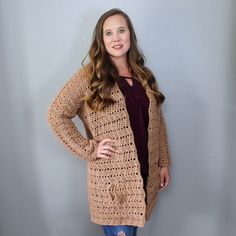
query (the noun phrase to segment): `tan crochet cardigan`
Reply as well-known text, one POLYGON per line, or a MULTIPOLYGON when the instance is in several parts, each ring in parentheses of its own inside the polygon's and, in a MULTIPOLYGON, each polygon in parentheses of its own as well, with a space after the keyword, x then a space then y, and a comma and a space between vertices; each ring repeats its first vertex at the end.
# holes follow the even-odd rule
POLYGON ((83 159, 88 160, 88 191, 89 205, 91 221, 98 224, 107 225, 132 225, 142 227, 149 218, 152 211, 157 201, 160 167, 165 166, 171 166, 171 161, 169 155, 166 127, 161 108, 161 105, 157 105, 154 95, 147 91, 147 94, 150 100, 149 113, 149 125, 148 129, 149 139, 148 147, 149 153, 149 175, 147 183, 147 205, 145 202, 145 192, 143 188, 143 181, 140 172, 140 165, 138 159, 132 130, 129 121, 129 116, 126 107, 123 95, 116 82, 111 94, 116 103, 102 111, 96 112, 92 111, 84 102, 83 97, 90 92, 88 77, 88 73, 90 69, 90 65, 88 64, 77 71, 67 82, 53 101, 48 110, 48 121, 55 135, 74 156, 83 159), (96 157, 97 143, 106 138, 110 138, 116 140, 115 147, 121 152, 117 158, 109 159, 100 159, 96 157), (88 137, 84 138, 71 119, 77 115, 82 120, 88 137))

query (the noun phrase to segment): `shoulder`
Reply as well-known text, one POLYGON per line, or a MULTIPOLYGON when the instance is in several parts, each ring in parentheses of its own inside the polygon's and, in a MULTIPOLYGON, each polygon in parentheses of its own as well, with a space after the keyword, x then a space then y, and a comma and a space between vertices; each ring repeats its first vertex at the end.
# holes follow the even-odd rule
POLYGON ((79 82, 88 82, 91 76, 92 70, 92 66, 89 62, 89 64, 84 65, 76 71, 74 75, 72 76, 72 80, 73 79, 79 82))
POLYGON ((90 86, 89 83, 90 78, 89 80, 91 74, 92 68, 90 64, 85 64, 87 65, 84 65, 72 74, 70 78, 66 81, 60 92, 60 93, 73 96, 77 95, 78 96, 83 94, 87 91, 88 91, 90 86))
POLYGON ((79 88, 88 87, 92 71, 92 65, 90 64, 86 64, 79 68, 75 72, 67 82, 67 84, 68 84, 75 87, 79 88))
POLYGON ((75 74, 76 76, 77 77, 81 79, 81 80, 85 80, 89 78, 92 72, 92 65, 89 63, 82 66, 82 67, 77 70, 75 74))

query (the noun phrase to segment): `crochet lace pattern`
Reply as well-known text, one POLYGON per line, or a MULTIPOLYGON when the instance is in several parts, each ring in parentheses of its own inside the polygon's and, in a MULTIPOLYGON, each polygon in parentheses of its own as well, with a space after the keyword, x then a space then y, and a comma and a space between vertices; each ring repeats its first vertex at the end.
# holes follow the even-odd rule
POLYGON ((147 182, 147 205, 145 199, 146 194, 143 188, 143 180, 140 173, 140 166, 137 155, 137 151, 135 146, 133 133, 131 128, 128 114, 125 103, 125 99, 117 84, 112 88, 111 96, 116 102, 112 105, 99 112, 92 111, 84 101, 84 97, 90 93, 88 75, 92 65, 88 64, 81 68, 66 82, 64 86, 53 100, 49 107, 47 115, 49 125, 58 139, 73 156, 88 161, 88 173, 87 177, 89 206, 91 221, 98 224, 107 225, 132 225, 142 227, 149 218, 154 207, 156 205, 158 193, 160 168, 164 166, 170 166, 171 162, 169 154, 167 133, 166 126, 161 107, 161 104, 157 104, 154 96, 150 91, 146 91, 150 101, 149 110, 148 144, 149 156, 149 176, 147 182), (96 158, 97 144, 105 138, 109 138, 115 140, 113 146, 119 150, 120 152, 116 158, 106 159, 96 158), (77 114, 84 124, 87 137, 83 136, 72 120, 77 114))

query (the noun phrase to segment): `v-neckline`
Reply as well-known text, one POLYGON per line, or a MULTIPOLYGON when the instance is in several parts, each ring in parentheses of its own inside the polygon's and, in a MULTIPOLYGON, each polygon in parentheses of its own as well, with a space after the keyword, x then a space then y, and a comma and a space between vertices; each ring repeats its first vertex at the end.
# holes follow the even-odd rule
POLYGON ((124 76, 118 75, 125 80, 128 85, 128 86, 132 88, 134 86, 134 82, 133 77, 124 76), (132 85, 128 83, 130 82, 127 81, 127 79, 131 79, 132 81, 132 85))

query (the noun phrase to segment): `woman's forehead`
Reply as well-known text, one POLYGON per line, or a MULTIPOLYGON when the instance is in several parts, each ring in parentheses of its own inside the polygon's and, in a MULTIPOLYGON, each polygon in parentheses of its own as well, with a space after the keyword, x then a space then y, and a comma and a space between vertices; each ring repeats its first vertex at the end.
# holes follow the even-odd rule
POLYGON ((126 20, 123 16, 119 15, 113 15, 115 16, 111 16, 107 18, 104 22, 103 27, 104 32, 108 30, 118 29, 119 28, 123 27, 127 28, 127 24, 126 20))

